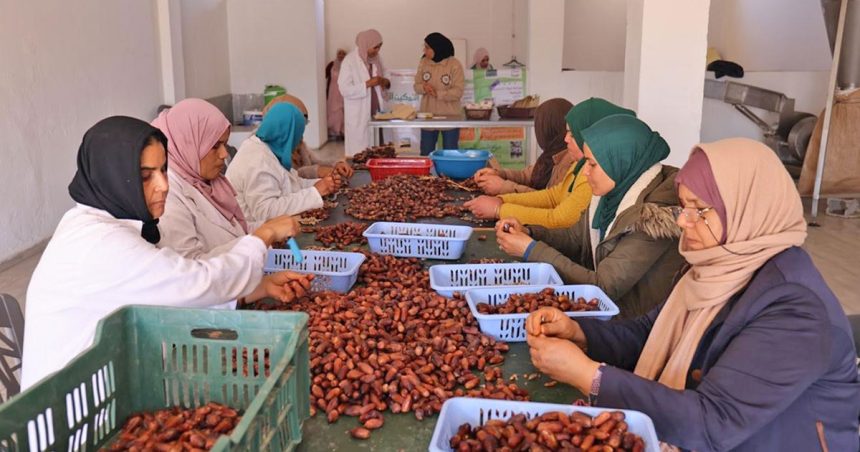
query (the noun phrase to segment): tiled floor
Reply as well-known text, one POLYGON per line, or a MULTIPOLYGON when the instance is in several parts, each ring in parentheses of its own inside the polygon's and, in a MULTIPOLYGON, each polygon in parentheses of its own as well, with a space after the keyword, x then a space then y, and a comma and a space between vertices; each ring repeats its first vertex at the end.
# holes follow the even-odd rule
MULTIPOLYGON (((860 219, 842 219, 823 215, 823 204, 818 219, 821 227, 810 227, 805 247, 812 256, 818 268, 824 276, 830 287, 839 299, 848 314, 860 314, 860 219)), ((40 251, 0 272, 0 293, 10 293, 24 305, 27 285, 41 255, 40 251)), ((343 142, 328 143, 319 151, 326 161, 335 161, 344 155, 343 142)), ((806 211, 809 212, 809 201, 805 200, 806 211)))

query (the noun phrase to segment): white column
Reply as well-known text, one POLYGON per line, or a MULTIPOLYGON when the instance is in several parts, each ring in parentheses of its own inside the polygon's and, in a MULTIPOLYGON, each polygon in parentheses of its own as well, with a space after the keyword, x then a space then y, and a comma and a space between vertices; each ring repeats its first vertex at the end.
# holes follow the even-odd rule
POLYGON ((181 10, 179 2, 167 0, 157 0, 156 4, 159 42, 162 82, 162 97, 165 104, 171 105, 185 98, 185 80, 181 25, 181 10))
POLYGON ((672 150, 666 163, 678 166, 685 162, 691 148, 700 141, 700 136, 710 0, 628 0, 628 20, 625 62, 624 103, 626 107, 636 110, 639 117, 665 138, 672 150))
MULTIPOLYGON (((527 56, 517 58, 526 64, 527 76, 527 93, 540 95, 542 101, 558 96, 562 91, 560 86, 564 39, 564 22, 565 0, 529 0, 527 8, 528 14, 528 35, 526 40, 527 56)), ((530 140, 527 163, 534 163, 537 156, 536 139, 532 133, 530 140)))

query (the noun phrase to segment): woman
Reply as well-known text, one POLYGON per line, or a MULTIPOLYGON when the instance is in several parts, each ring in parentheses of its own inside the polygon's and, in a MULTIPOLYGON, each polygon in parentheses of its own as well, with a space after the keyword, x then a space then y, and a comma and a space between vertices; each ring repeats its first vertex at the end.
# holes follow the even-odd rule
POLYGON ((472 64, 471 69, 476 70, 476 69, 483 70, 494 70, 494 67, 490 63, 489 53, 486 48, 481 47, 476 50, 473 56, 472 64))
POLYGON ((98 320, 122 306, 137 304, 191 307, 211 307, 241 297, 251 302, 269 295, 286 302, 303 294, 309 287, 308 278, 287 271, 264 277, 262 271, 268 246, 289 237, 288 228, 270 225, 238 240, 231 249, 211 259, 187 259, 168 248, 156 248, 160 235, 157 223, 163 212, 168 192, 166 138, 159 130, 138 119, 115 116, 100 121, 85 134, 77 156, 77 172, 69 187, 69 193, 78 204, 63 216, 34 273, 28 289, 22 377, 22 390, 61 368, 91 344, 98 320))
MULTIPOLYGON (((293 167, 297 170, 299 176, 306 179, 321 178, 329 175, 334 170, 346 179, 351 178, 354 172, 351 166, 347 164, 344 160, 340 160, 335 163, 333 167, 328 165, 322 165, 323 161, 315 153, 310 150, 303 140, 292 154, 293 167)), ((304 117, 306 126, 309 122, 308 109, 303 102, 298 98, 289 94, 285 94, 274 98, 263 108, 262 112, 264 116, 268 113, 272 106, 282 102, 287 102, 297 107, 304 117)))
MULTIPOLYGON (((157 245, 162 248, 167 247, 188 258, 204 258, 218 255, 233 248, 237 241, 248 234, 254 225, 249 226, 236 200, 236 194, 229 182, 221 173, 227 154, 226 145, 230 132, 230 123, 219 110, 211 104, 201 99, 186 99, 167 110, 162 111, 153 123, 168 139, 168 179, 171 189, 168 193, 164 213, 159 220, 161 239, 157 245)), ((296 235, 299 231, 299 225, 293 218, 284 216, 273 219, 263 227, 277 225, 288 228, 289 235, 296 235)))
POLYGON ((677 251, 679 230, 668 207, 677 206, 678 198, 674 183, 677 168, 661 165, 661 161, 669 155, 669 147, 659 134, 653 131, 642 121, 630 115, 612 115, 601 120, 583 132, 585 162, 583 170, 594 195, 589 207, 574 227, 553 230, 538 226, 523 227, 518 220, 505 218, 496 224, 497 239, 501 249, 511 255, 532 262, 546 262, 554 266, 566 284, 587 284, 599 286, 620 308, 622 317, 632 318, 647 312, 670 293, 674 276, 684 263, 677 251))
MULTIPOLYGON (((420 107, 420 111, 431 113, 435 116, 441 116, 451 119, 455 119, 462 116, 461 100, 464 90, 464 72, 462 64, 454 57, 454 47, 452 42, 446 37, 440 33, 431 33, 424 39, 424 53, 417 70, 414 83, 415 92, 422 95, 420 107)), ((457 149, 459 145, 459 127, 454 129, 438 130, 421 129, 421 155, 428 155, 435 149, 439 133, 443 135, 443 145, 445 149, 457 149)))
MULTIPOLYGON (((481 196, 466 204, 476 217, 485 219, 514 218, 525 224, 532 224, 549 228, 563 228, 575 225, 591 201, 592 194, 586 178, 580 175, 583 162, 582 148, 583 144, 582 132, 601 119, 614 114, 622 114, 635 116, 635 112, 622 108, 603 99, 591 98, 568 110, 562 122, 567 131, 563 138, 569 152, 565 153, 574 164, 569 166, 561 182, 552 185, 546 189, 530 193, 510 194, 499 196, 481 196)), ((497 185, 493 176, 484 173, 476 178, 481 186, 493 190, 497 185)), ((536 135, 538 130, 536 114, 536 135)))
POLYGON ((352 156, 370 146, 371 140, 368 124, 374 114, 383 109, 384 93, 390 86, 390 81, 384 77, 384 67, 379 53, 383 43, 381 34, 377 30, 371 29, 359 33, 356 38, 356 48, 345 57, 337 81, 339 89, 344 98, 345 134, 345 150, 347 156, 352 156))
POLYGON ((742 137, 697 146, 675 180, 683 207, 676 222, 684 230, 679 249, 690 266, 664 304, 640 318, 619 322, 573 321, 556 310, 543 308, 529 315, 526 326, 533 361, 540 370, 555 379, 578 387, 600 406, 638 410, 650 416, 662 441, 688 450, 789 451, 858 451, 858 416, 860 412, 860 389, 850 328, 842 308, 802 246, 807 234, 802 205, 794 184, 774 152, 763 144, 742 137))
POLYGON ((343 137, 344 123, 344 99, 338 87, 338 79, 342 63, 347 53, 345 49, 338 49, 335 60, 329 63, 326 68, 326 79, 327 119, 328 135, 330 138, 339 139, 343 137))
POLYGON ((535 164, 520 170, 502 169, 494 158, 490 160, 490 168, 483 168, 476 172, 474 179, 483 192, 488 195, 500 195, 510 193, 522 193, 545 189, 561 183, 571 166, 575 163, 572 153, 567 152, 565 116, 574 105, 562 98, 554 98, 543 103, 535 110, 534 127, 538 145, 542 151, 535 164))
POLYGON ((321 179, 302 179, 293 167, 292 153, 300 146, 305 126, 305 118, 294 105, 287 103, 275 104, 266 114, 260 126, 241 146, 234 159, 227 169, 226 176, 237 192, 237 200, 248 222, 261 222, 283 215, 296 215, 308 210, 324 207, 323 197, 336 191, 341 186, 341 177, 335 172, 321 179))

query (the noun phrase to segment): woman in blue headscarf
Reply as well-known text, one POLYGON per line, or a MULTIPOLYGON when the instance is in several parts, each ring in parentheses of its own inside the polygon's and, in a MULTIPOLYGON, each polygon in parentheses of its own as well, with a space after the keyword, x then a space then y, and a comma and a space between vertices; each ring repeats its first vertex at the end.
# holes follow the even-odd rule
POLYGON ((249 224, 258 224, 281 215, 296 215, 305 211, 323 207, 323 197, 334 192, 341 184, 340 175, 333 173, 321 179, 302 179, 292 165, 292 154, 301 143, 307 119, 296 107, 288 103, 281 103, 271 107, 257 131, 242 144, 226 172, 226 176, 237 192, 237 200, 249 224))

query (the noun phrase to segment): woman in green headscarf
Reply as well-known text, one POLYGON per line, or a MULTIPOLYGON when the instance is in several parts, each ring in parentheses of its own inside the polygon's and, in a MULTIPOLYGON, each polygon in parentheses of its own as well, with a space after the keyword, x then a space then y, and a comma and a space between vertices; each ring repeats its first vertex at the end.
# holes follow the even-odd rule
POLYGON ((591 199, 591 191, 586 179, 580 176, 580 170, 584 161, 582 149, 583 143, 582 134, 584 130, 604 117, 617 114, 635 116, 635 112, 621 107, 599 98, 591 98, 569 109, 564 116, 564 125, 559 126, 559 131, 564 131, 563 140, 567 147, 566 152, 570 161, 564 177, 560 182, 541 190, 524 193, 511 193, 498 196, 481 196, 464 204, 478 218, 487 219, 514 218, 524 224, 532 224, 552 228, 564 228, 575 224, 588 206, 591 199))
POLYGON ((598 286, 621 308, 621 317, 630 318, 644 314, 667 297, 671 290, 675 275, 684 263, 678 251, 679 229, 669 208, 678 205, 678 197, 674 181, 678 169, 659 163, 669 155, 669 147, 662 137, 637 118, 627 115, 613 115, 603 119, 582 132, 584 156, 583 175, 587 177, 594 196, 588 209, 577 224, 570 228, 552 230, 537 226, 524 227, 514 219, 505 219, 497 223, 496 229, 500 247, 509 254, 534 262, 546 262, 555 266, 566 284, 589 284, 598 286))
POLYGON ((322 197, 334 192, 340 186, 341 176, 336 172, 319 179, 307 179, 300 177, 296 169, 292 167, 292 154, 302 142, 306 119, 299 109, 290 103, 279 103, 270 108, 257 131, 242 144, 226 172, 226 176, 235 189, 238 202, 249 225, 261 223, 282 215, 296 215, 308 210, 322 208, 324 203, 322 197))

